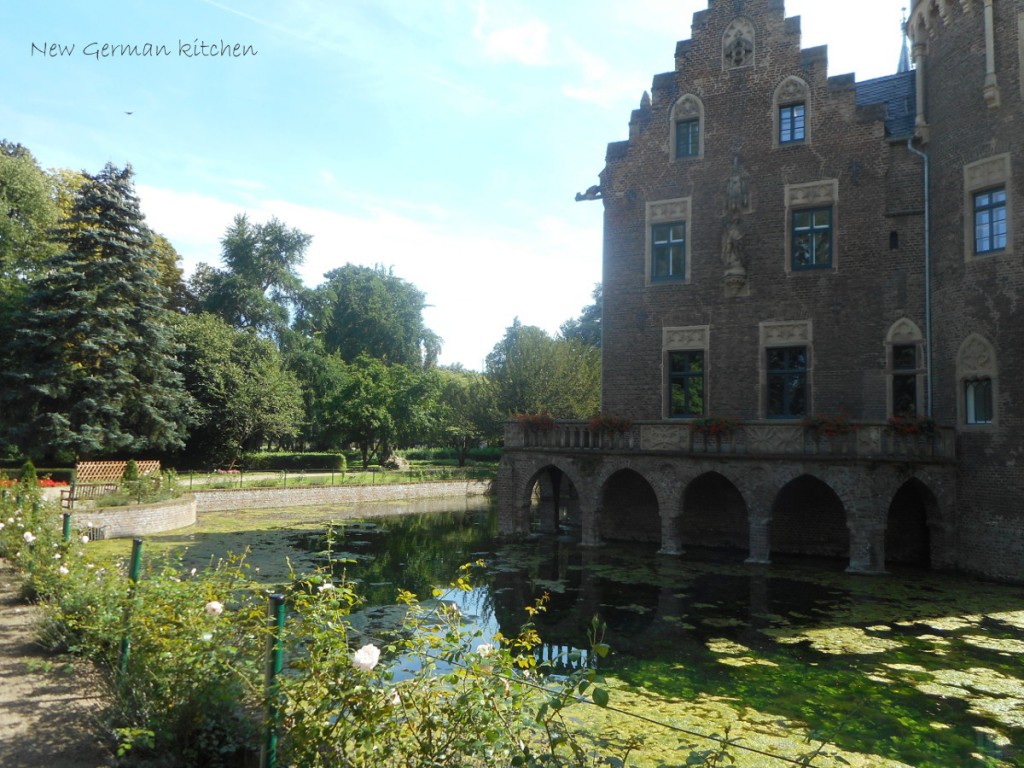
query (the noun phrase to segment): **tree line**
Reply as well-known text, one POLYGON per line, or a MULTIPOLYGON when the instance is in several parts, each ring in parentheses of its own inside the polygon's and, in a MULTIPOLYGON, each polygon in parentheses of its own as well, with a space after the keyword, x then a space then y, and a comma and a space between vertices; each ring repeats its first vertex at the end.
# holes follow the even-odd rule
POLYGON ((231 465, 246 451, 265 447, 315 451, 360 450, 364 464, 386 461, 398 447, 451 446, 463 462, 470 447, 499 439, 509 414, 546 412, 558 418, 587 418, 599 409, 600 353, 600 285, 594 290, 594 303, 553 335, 515 320, 487 357, 483 373, 437 364, 442 341, 423 321, 426 294, 385 267, 348 264, 328 272, 319 286, 305 287, 298 274, 312 237, 274 218, 262 223, 238 214, 221 237, 220 265, 200 264, 186 280, 174 245, 147 226, 134 186, 132 168, 107 165, 97 173, 42 169, 27 147, 4 140, 0 142, 0 426, 0 457, 69 463, 75 459, 154 456, 182 465, 231 465))

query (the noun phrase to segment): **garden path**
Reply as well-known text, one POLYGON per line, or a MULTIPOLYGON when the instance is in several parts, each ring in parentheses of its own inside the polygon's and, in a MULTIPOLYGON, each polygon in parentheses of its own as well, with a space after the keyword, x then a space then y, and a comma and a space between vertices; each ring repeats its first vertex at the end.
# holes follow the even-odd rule
POLYGON ((0 558, 0 766, 7 768, 102 768, 111 765, 108 754, 97 742, 95 735, 98 731, 96 718, 101 702, 98 693, 101 687, 85 665, 71 665, 46 653, 35 641, 39 610, 21 600, 19 593, 20 577, 10 565, 0 558))

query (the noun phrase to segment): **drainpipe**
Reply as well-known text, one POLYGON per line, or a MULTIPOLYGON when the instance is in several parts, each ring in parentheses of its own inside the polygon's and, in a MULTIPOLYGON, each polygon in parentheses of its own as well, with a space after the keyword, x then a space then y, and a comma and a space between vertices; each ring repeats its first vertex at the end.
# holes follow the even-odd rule
POLYGON ((925 312, 925 357, 926 379, 926 416, 931 419, 932 415, 932 336, 931 327, 932 323, 931 298, 930 255, 930 206, 929 183, 929 158, 928 154, 915 148, 912 144, 914 138, 909 138, 907 142, 907 148, 913 153, 921 157, 923 161, 924 223, 924 290, 925 312))

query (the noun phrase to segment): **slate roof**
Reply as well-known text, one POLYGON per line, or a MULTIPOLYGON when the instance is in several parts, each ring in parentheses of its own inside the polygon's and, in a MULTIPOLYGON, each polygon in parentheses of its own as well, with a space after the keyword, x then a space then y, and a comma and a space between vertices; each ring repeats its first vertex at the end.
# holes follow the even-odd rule
POLYGON ((913 137, 916 112, 916 77, 914 71, 909 71, 856 83, 856 102, 858 106, 864 106, 884 103, 886 107, 886 133, 889 138, 897 139, 913 137))

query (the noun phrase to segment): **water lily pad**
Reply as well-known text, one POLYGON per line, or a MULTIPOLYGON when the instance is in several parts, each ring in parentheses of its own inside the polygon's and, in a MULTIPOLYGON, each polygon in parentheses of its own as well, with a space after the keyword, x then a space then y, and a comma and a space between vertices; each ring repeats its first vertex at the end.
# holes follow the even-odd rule
POLYGON ((713 638, 706 641, 706 645, 712 653, 731 655, 745 655, 751 652, 749 648, 740 644, 725 638, 713 638))
POLYGON ((766 630, 765 634, 775 636, 778 642, 791 643, 809 641, 812 647, 820 652, 837 655, 844 654, 878 654, 900 647, 900 642, 891 639, 875 637, 867 634, 859 627, 842 627, 811 628, 789 634, 782 630, 766 630))
POLYGON ((1024 630, 1024 610, 1015 611, 999 612, 990 614, 989 617, 1020 630, 1024 630))
POLYGON ((968 644, 985 649, 1002 652, 1008 654, 1024 654, 1024 640, 999 638, 983 636, 970 635, 958 638, 968 644))
POLYGON ((533 582, 535 587, 543 591, 560 594, 566 592, 566 585, 564 581, 552 580, 537 579, 533 582))
POLYGON ((933 618, 922 620, 916 623, 923 624, 937 630, 950 632, 973 627, 980 623, 982 617, 976 616, 948 616, 950 617, 933 618))
POLYGON ((717 659, 717 662, 724 665, 736 667, 758 666, 778 667, 778 664, 766 659, 758 659, 748 656, 737 657, 735 656, 726 656, 717 659))

